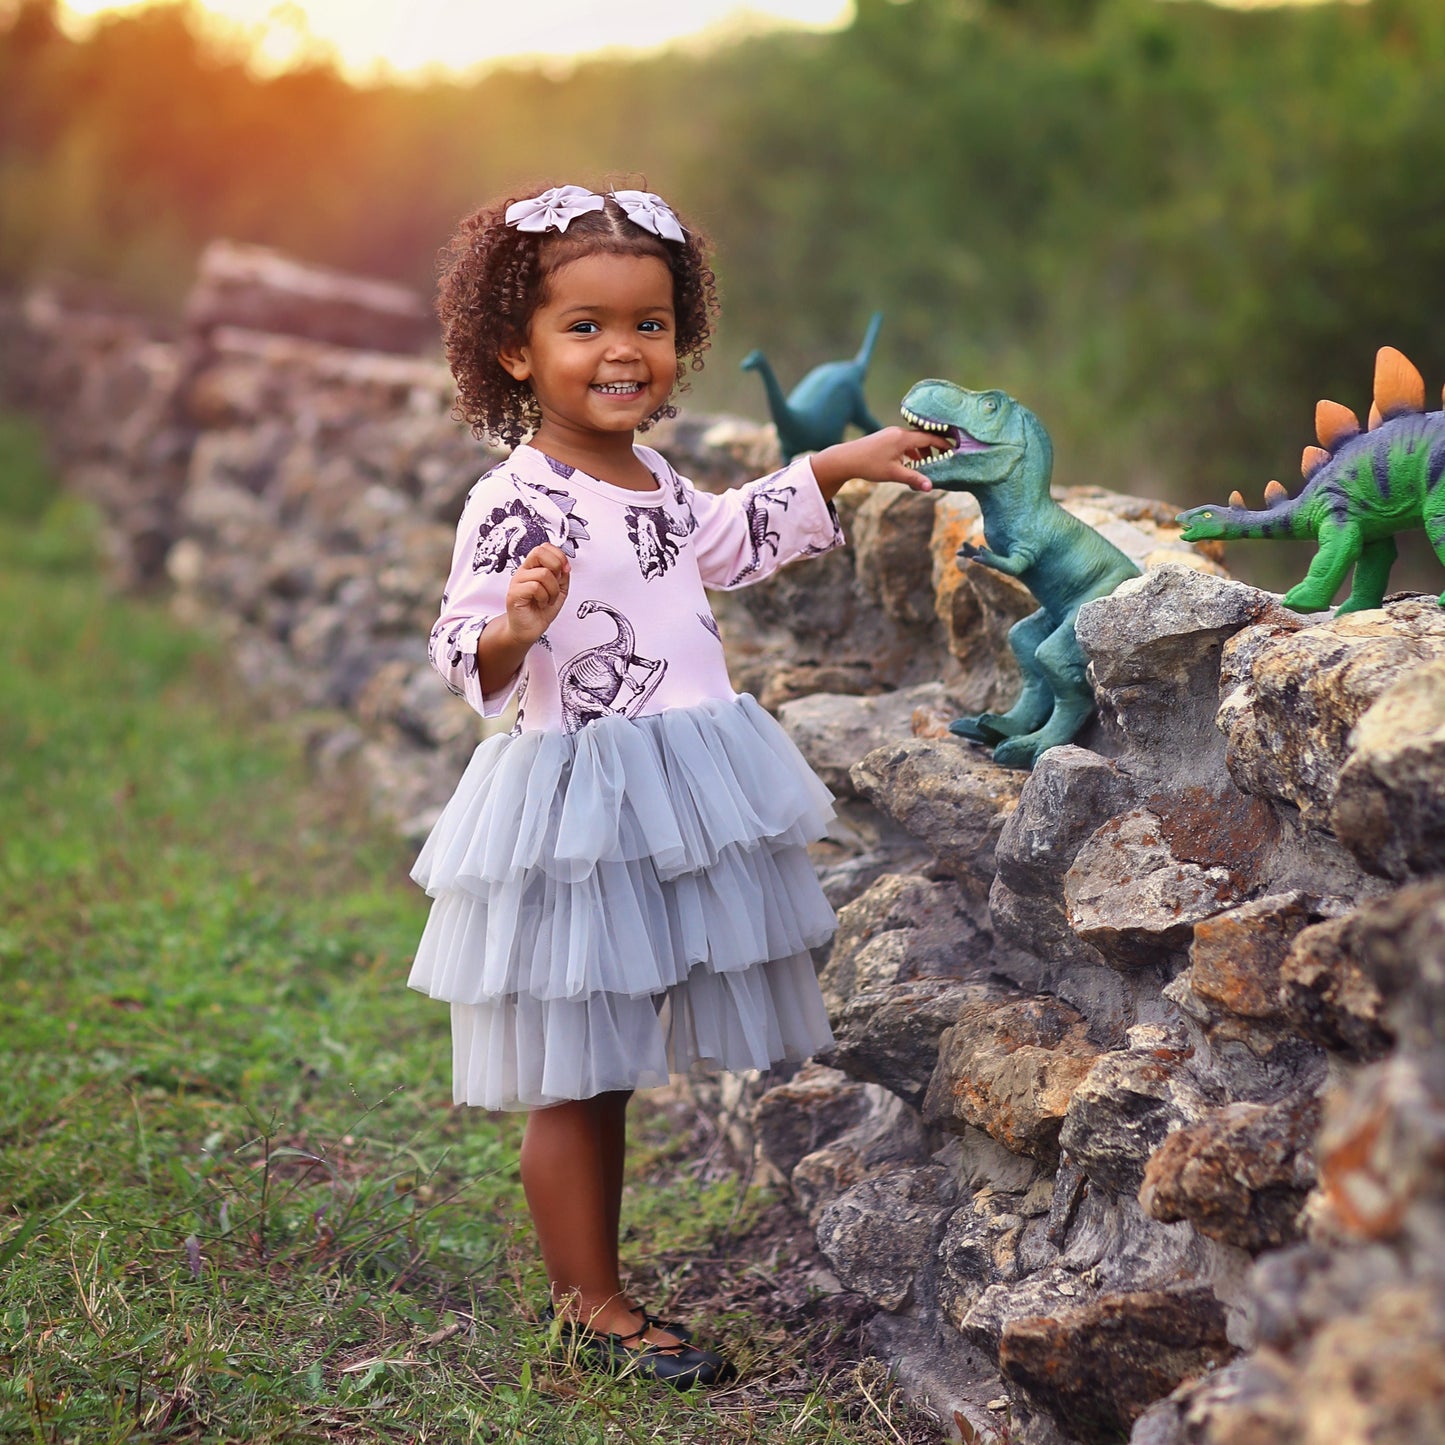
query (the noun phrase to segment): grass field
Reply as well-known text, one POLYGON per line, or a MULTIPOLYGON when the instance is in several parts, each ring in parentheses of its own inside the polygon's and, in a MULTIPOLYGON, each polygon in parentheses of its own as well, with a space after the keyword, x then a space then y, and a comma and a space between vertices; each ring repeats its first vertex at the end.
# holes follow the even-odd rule
POLYGON ((652 1303, 689 1311, 738 1361, 743 1385, 689 1398, 587 1373, 556 1352, 534 1317, 546 1289, 527 1235, 515 1160, 521 1120, 450 1108, 446 1010, 403 987, 425 901, 406 880, 407 853, 342 795, 310 784, 286 730, 258 723, 228 681, 224 652, 175 626, 159 607, 115 599, 97 580, 88 513, 52 493, 26 428, 0 421, 0 1440, 97 1444, 126 1441, 737 1441, 924 1442, 939 1431, 899 1406, 880 1367, 848 1365, 852 1344, 824 1312, 751 1311, 736 1301, 765 1291, 766 1262, 748 1257, 772 1203, 727 1169, 698 1164, 706 1123, 663 1105, 636 1105, 626 1257, 652 1303))

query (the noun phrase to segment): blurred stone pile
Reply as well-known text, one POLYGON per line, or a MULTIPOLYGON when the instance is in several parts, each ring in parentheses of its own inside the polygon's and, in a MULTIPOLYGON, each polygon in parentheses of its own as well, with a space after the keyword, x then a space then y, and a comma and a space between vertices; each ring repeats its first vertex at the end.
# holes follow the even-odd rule
MULTIPOLYGON (((1004 634, 1033 605, 1016 582, 953 555, 982 532, 972 499, 850 484, 838 498, 852 547, 715 600, 736 682, 774 709, 839 798, 839 825, 815 855, 842 926, 820 975, 838 1036, 832 1055, 761 1087, 728 1081, 715 1098, 734 1139, 757 1147, 817 1234, 835 1288, 855 1295, 874 1347, 955 1432, 986 1439, 1233 1445, 1445 1439, 1445 615, 1429 597, 1335 620, 1305 619, 1224 574, 1218 553, 1183 545, 1163 505, 1085 488, 1061 497, 1148 570, 1079 617, 1102 719, 1024 776, 945 733, 951 716, 1008 702, 1017 681, 1004 634)), ((114 570, 127 586, 169 586, 182 613, 226 634, 237 666, 260 696, 309 718, 317 765, 360 780, 377 808, 412 835, 427 827, 477 739, 476 719, 427 668, 424 651, 464 494, 494 455, 451 419, 447 372, 416 351, 430 330, 418 297, 246 248, 219 245, 209 252, 177 334, 39 294, 0 309, 0 386, 46 418, 68 483, 102 507, 114 570)), ((680 418, 649 437, 702 485, 726 488, 775 464, 772 431, 731 418, 680 418)))

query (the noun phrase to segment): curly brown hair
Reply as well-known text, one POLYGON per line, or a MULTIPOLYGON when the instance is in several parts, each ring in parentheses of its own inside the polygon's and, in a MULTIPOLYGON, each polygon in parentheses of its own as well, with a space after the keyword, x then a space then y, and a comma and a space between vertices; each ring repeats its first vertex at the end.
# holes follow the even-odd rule
MULTIPOLYGON (((496 437, 515 447, 538 425, 541 416, 529 385, 512 377, 500 364, 499 353, 505 346, 524 344, 533 313, 546 302, 549 277, 566 263, 593 253, 652 256, 662 259, 672 273, 678 361, 676 390, 687 390, 686 370, 700 370, 718 309, 710 241, 699 229, 687 224, 684 243, 669 242, 633 223, 609 194, 603 208, 574 217, 566 231, 525 232, 505 223, 506 208, 522 197, 509 197, 466 217, 440 255, 437 309, 443 328, 445 352, 459 391, 452 415, 468 424, 478 438, 496 437)), ((670 400, 638 428, 678 413, 670 400)))

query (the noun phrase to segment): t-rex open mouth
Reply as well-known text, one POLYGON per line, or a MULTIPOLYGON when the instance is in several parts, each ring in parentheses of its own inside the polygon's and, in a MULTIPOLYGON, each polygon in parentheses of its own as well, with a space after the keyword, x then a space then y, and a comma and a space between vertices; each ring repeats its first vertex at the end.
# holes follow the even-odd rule
POLYGON ((923 465, 964 453, 975 453, 990 449, 990 444, 981 441, 958 426, 923 417, 904 408, 901 415, 915 429, 937 434, 947 438, 947 443, 935 448, 933 454, 918 464, 923 465))

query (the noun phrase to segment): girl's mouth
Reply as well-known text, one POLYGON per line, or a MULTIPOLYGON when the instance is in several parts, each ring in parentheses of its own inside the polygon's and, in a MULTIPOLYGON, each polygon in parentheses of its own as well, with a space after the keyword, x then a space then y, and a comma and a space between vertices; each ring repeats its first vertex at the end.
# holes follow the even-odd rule
POLYGON ((624 396, 635 396, 644 390, 643 383, 635 381, 625 382, 595 383, 591 385, 591 389, 605 395, 624 396))

